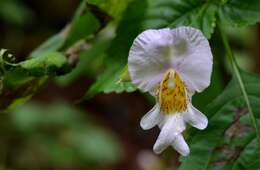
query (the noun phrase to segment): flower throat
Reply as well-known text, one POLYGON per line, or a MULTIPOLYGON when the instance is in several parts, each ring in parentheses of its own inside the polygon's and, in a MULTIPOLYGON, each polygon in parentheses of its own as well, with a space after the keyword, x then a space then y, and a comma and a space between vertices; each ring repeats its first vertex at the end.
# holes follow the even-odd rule
POLYGON ((159 87, 158 92, 159 100, 161 111, 165 114, 172 114, 185 111, 187 108, 187 102, 188 100, 186 92, 186 87, 184 83, 181 79, 178 73, 173 69, 168 69, 164 75, 159 87))

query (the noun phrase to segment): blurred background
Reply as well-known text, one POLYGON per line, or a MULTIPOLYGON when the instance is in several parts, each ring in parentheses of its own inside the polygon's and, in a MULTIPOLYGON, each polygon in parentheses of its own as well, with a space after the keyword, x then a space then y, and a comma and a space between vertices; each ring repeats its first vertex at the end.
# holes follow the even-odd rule
MULTIPOLYGON (((161 156, 153 154, 152 147, 159 133, 157 128, 147 131, 140 130, 139 119, 152 107, 154 101, 147 95, 139 92, 118 94, 99 94, 87 101, 77 102, 91 85, 95 78, 89 74, 89 70, 84 70, 84 64, 81 72, 63 83, 64 77, 53 79, 40 89, 29 102, 14 109, 7 113, 1 113, 0 118, 0 170, 79 170, 120 170, 124 169, 135 170, 154 170, 177 169, 178 165, 178 154, 169 149, 161 156)), ((57 0, 53 1, 39 0, 0 0, 0 47, 8 49, 21 60, 28 56, 30 52, 51 36, 63 29, 71 20, 80 0, 57 0)), ((237 29, 231 28, 226 28, 233 48, 239 63, 245 70, 260 73, 260 48, 260 25, 254 27, 237 29)), ((193 100, 196 106, 202 109, 206 104, 210 102, 223 90, 230 78, 230 70, 224 56, 215 60, 213 76, 214 84, 209 87, 206 92, 195 96, 193 100)), ((214 33, 211 43, 215 43, 214 53, 219 56, 223 55, 219 46, 218 33, 214 33)), ((94 64, 99 65, 99 60, 94 64)))

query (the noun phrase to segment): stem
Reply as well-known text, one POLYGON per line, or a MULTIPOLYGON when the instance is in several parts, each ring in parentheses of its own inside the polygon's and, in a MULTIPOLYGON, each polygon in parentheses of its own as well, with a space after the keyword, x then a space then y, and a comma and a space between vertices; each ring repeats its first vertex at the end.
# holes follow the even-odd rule
POLYGON ((256 135, 258 143, 260 144, 260 140, 259 131, 257 125, 256 119, 254 116, 249 99, 248 95, 246 91, 246 89, 244 85, 243 79, 242 79, 238 64, 237 63, 234 56, 225 33, 221 25, 221 23, 220 22, 217 26, 221 35, 222 40, 230 63, 233 69, 233 71, 238 81, 240 88, 245 100, 250 116, 252 122, 256 132, 256 135))

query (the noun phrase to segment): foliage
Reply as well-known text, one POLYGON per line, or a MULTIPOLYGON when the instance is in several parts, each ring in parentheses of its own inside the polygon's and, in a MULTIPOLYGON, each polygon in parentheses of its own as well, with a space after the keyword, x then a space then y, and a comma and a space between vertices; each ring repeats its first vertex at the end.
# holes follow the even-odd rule
POLYGON ((25 24, 28 19, 32 18, 32 11, 26 6, 21 2, 20 2, 17 0, 1 0, 0 3, 1 8, 0 13, 0 18, 1 18, 7 22, 11 24, 18 25, 16 26, 21 26, 25 24))
MULTIPOLYGON (((24 150, 21 150, 19 154, 26 154, 28 151, 28 145, 37 145, 34 147, 39 147, 38 149, 33 147, 30 152, 44 152, 49 161, 55 164, 71 164, 75 163, 84 164, 84 162, 88 162, 96 164, 101 163, 112 163, 118 161, 121 153, 119 144, 116 138, 107 130, 94 124, 92 117, 85 116, 82 112, 63 102, 58 102, 51 105, 43 105, 35 103, 29 103, 21 107, 21 106, 13 110, 11 120, 16 130, 22 137, 26 137, 25 146, 24 150), (48 110, 47 114, 45 110, 48 110)), ((26 160, 23 164, 27 164, 26 160)))
MULTIPOLYGON (((222 89, 219 84, 221 68, 214 65, 212 85, 200 99, 208 97, 208 105, 204 111, 209 118, 209 126, 205 131, 201 132, 190 130, 188 138, 190 142, 191 152, 190 157, 182 158, 180 168, 181 170, 224 169, 238 170, 243 169, 257 169, 260 165, 258 158, 260 154, 259 150, 259 121, 260 117, 259 112, 260 93, 258 89, 260 82, 260 77, 244 71, 238 66, 229 45, 223 28, 230 25, 238 27, 253 25, 260 21, 260 0, 246 1, 242 0, 117 0, 82 0, 71 21, 65 28, 38 47, 27 57, 21 61, 4 49, 0 51, 0 109, 4 111, 11 108, 16 108, 17 104, 24 104, 45 83, 54 76, 59 86, 68 86, 83 75, 95 80, 82 96, 82 100, 90 99, 98 93, 113 93, 132 92, 138 89, 125 77, 129 77, 127 70, 127 60, 128 52, 135 37, 141 32, 146 29, 169 27, 173 28, 182 25, 195 27, 201 30, 207 38, 213 40, 213 49, 217 48, 214 37, 220 33, 222 47, 225 51, 217 49, 214 54, 214 60, 223 64, 221 57, 226 55, 233 68, 232 79, 226 88, 213 102, 209 103, 222 89), (210 91, 215 91, 212 96, 206 94, 210 91), (221 55, 216 51, 222 51, 221 55)), ((117 161, 119 150, 114 138, 105 131, 90 124, 84 125, 80 118, 71 113, 78 112, 63 105, 49 108, 51 113, 59 112, 55 115, 42 113, 41 106, 34 106, 29 104, 20 109, 14 109, 13 114, 13 119, 20 130, 26 135, 30 136, 30 130, 49 126, 68 126, 69 130, 64 135, 73 135, 68 142, 70 146, 75 147, 77 154, 62 148, 57 148, 54 139, 49 140, 44 136, 39 136, 34 139, 44 141, 44 145, 49 147, 46 152, 56 159, 64 152, 69 152, 70 157, 59 160, 65 162, 78 154, 80 158, 95 162, 100 160, 117 161), (92 143, 97 143, 105 148, 98 148, 92 143), (70 123, 79 125, 71 127, 70 123)), ((26 7, 14 8, 13 1, 0 1, 0 4, 8 8, 0 12, 0 17, 5 19, 10 16, 9 22, 19 24, 31 13, 26 7), (10 13, 10 9, 17 13, 10 13)))
MULTIPOLYGON (((190 138, 191 148, 191 154, 188 158, 183 160, 181 168, 182 170, 191 169, 197 170, 206 169, 252 169, 249 167, 258 167, 259 163, 255 158, 258 153, 257 135, 252 124, 246 103, 245 102, 244 97, 240 89, 239 84, 235 77, 229 84, 220 96, 219 96, 205 109, 210 123, 208 128, 202 132, 193 132, 190 138), (244 160, 245 154, 248 157, 244 160), (248 162, 252 162, 249 165, 248 162)), ((259 100, 260 95, 258 89, 260 78, 259 76, 253 75, 242 71, 242 78, 245 83, 245 87, 251 104, 250 106, 253 110, 254 116, 259 119, 259 100)))
POLYGON ((227 23, 239 26, 254 24, 260 20, 259 18, 260 2, 259 0, 255 0, 248 2, 240 0, 230 0, 226 2, 225 1, 222 7, 219 10, 220 15, 222 20, 223 20, 227 23))

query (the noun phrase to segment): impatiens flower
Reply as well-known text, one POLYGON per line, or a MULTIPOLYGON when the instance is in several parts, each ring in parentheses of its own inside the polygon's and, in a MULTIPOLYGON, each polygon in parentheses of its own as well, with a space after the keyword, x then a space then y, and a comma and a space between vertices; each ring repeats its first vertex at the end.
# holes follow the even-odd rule
POLYGON ((181 154, 185 156, 189 154, 190 150, 182 135, 187 123, 196 128, 201 129, 205 129, 208 123, 207 117, 194 107, 191 102, 192 96, 195 92, 202 92, 205 88, 209 86, 212 69, 212 53, 208 41, 198 29, 187 27, 181 27, 174 29, 147 30, 140 34, 134 41, 129 53, 128 61, 129 73, 132 81, 142 92, 148 92, 156 98, 156 105, 141 119, 141 127, 146 130, 158 125, 161 131, 153 148, 155 153, 161 153, 166 147, 171 146, 181 154))

